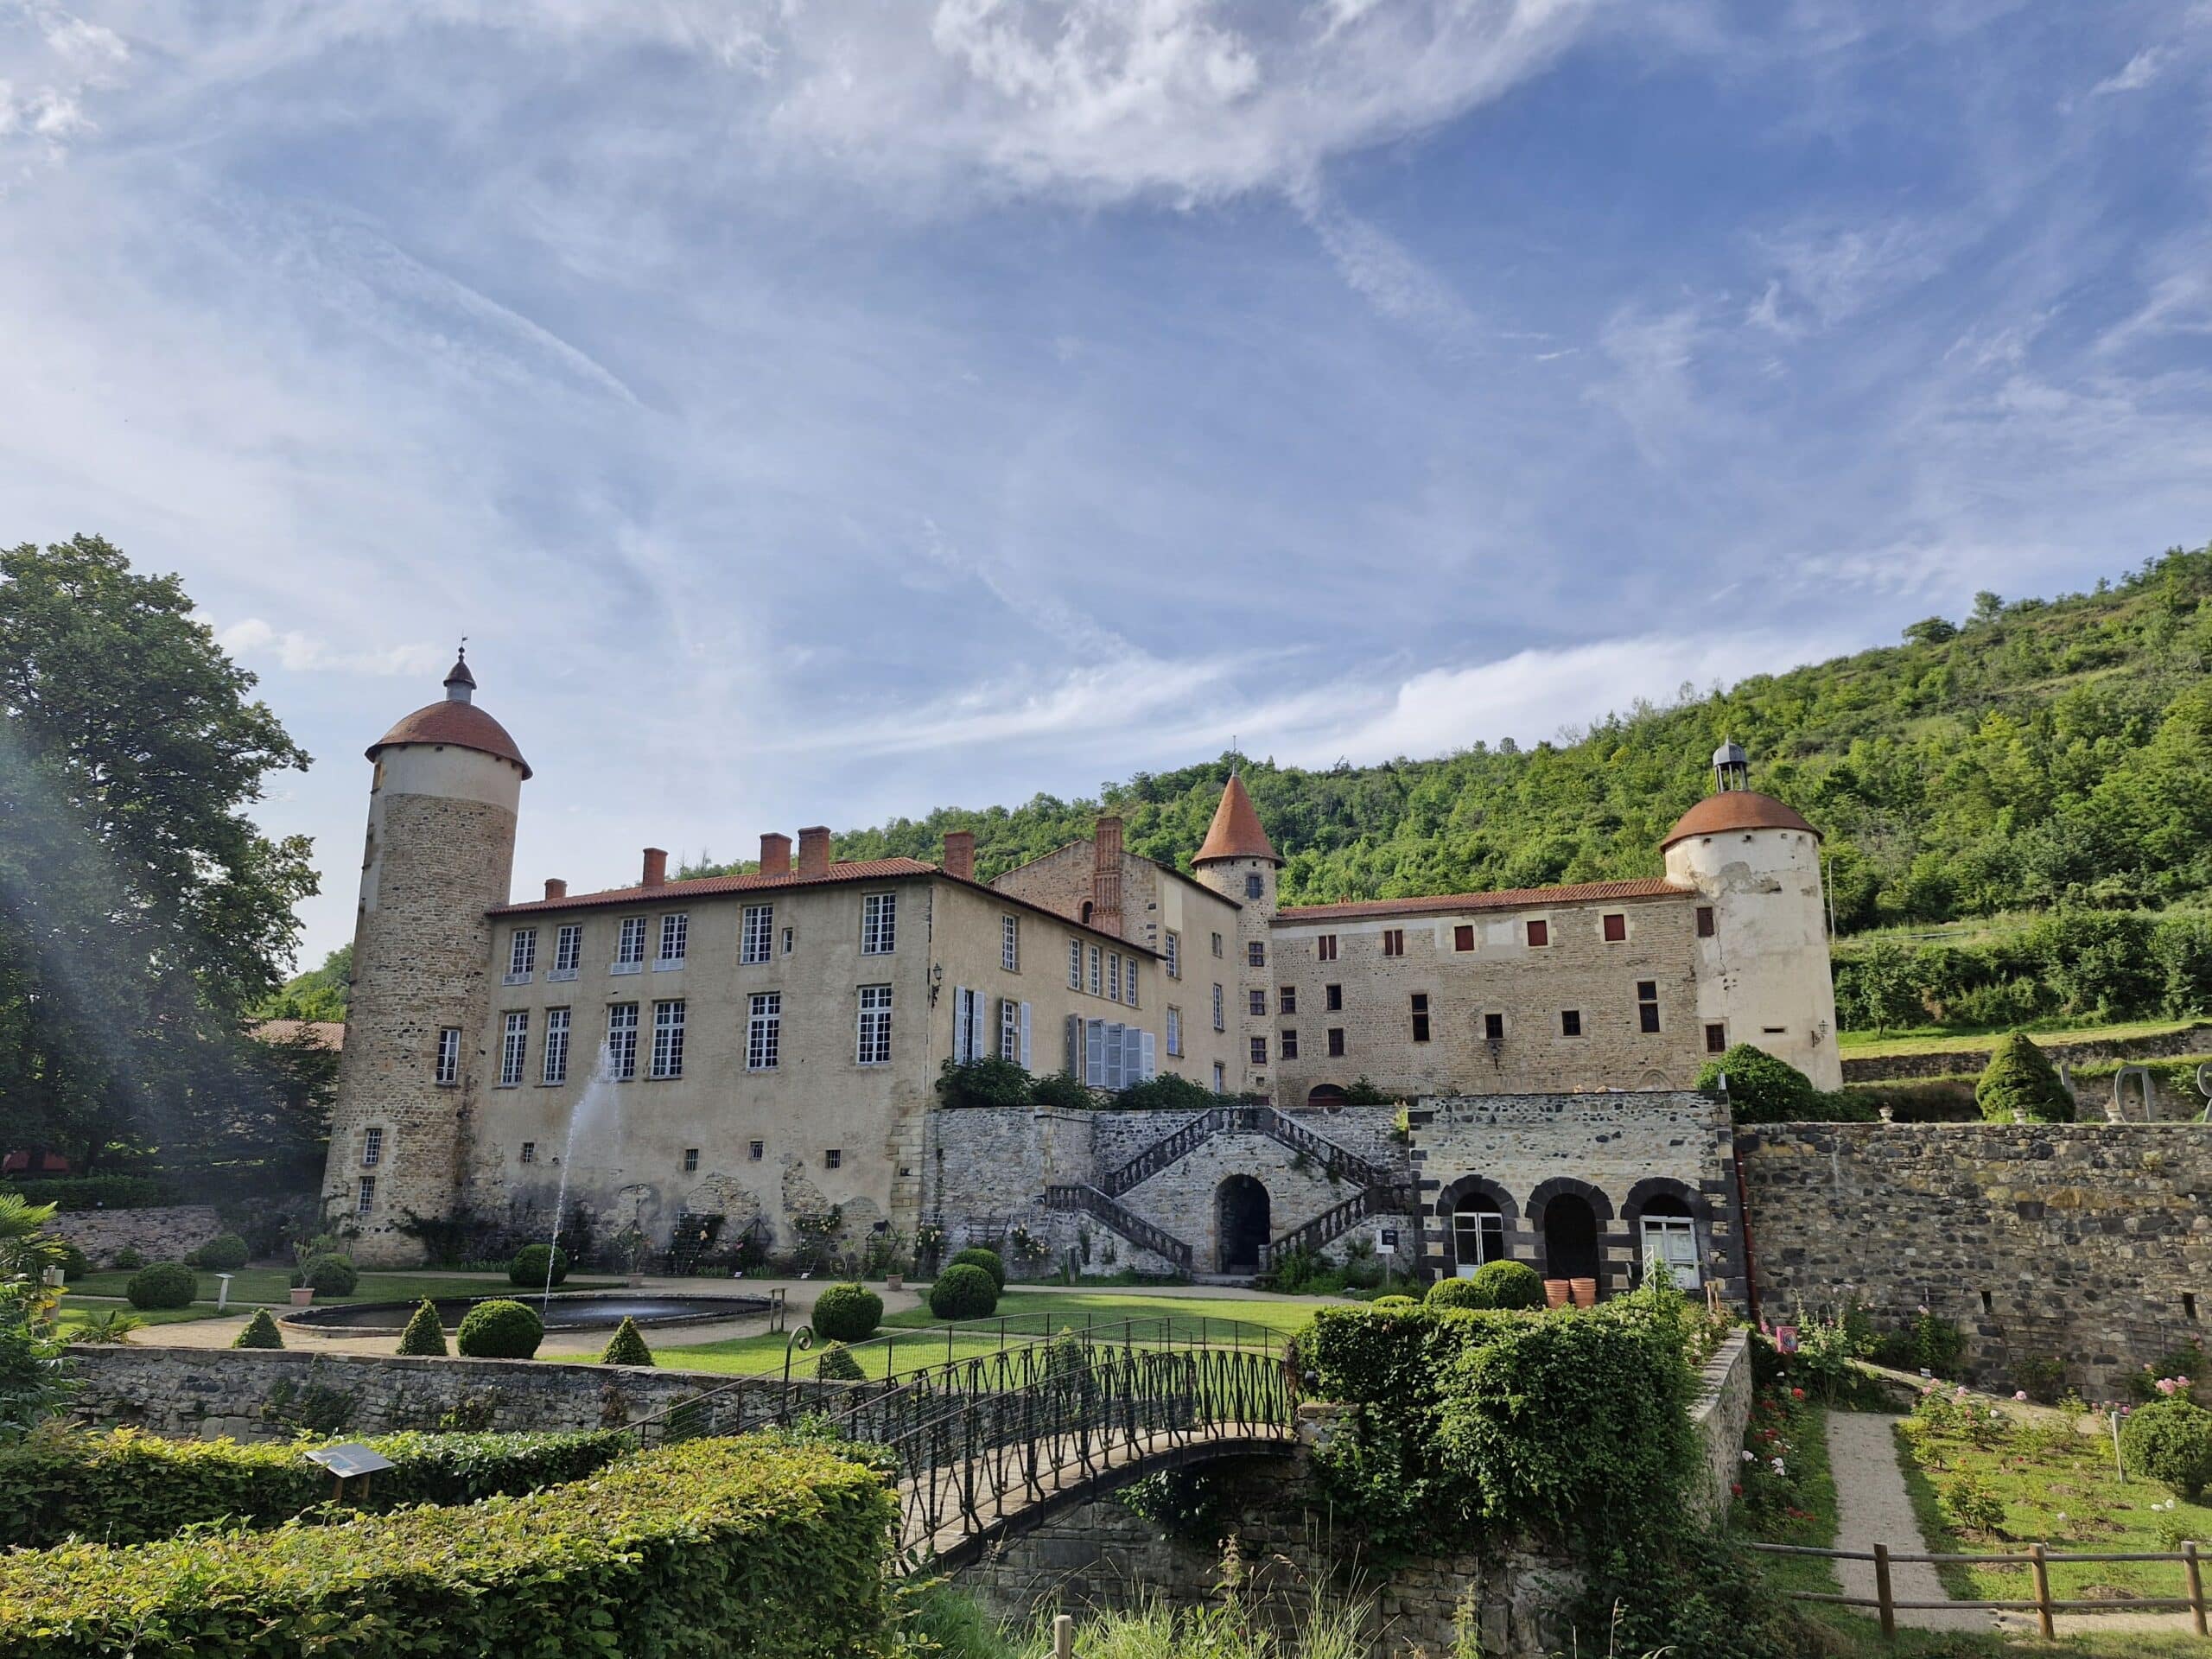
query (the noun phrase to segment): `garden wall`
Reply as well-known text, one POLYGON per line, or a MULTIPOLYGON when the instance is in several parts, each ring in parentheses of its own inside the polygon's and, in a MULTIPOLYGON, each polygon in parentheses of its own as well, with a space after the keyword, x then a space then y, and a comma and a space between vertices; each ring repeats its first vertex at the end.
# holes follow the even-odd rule
POLYGON ((1748 1203, 1751 1252, 1761 1310, 1769 1320, 1788 1322, 1795 1308, 1825 1309, 1855 1293, 1883 1323, 1902 1323, 1923 1305, 1962 1327, 1974 1375, 2001 1384, 2022 1359, 2058 1359, 2070 1383, 2092 1398, 2118 1393, 2123 1376, 2212 1331, 2212 1132, 2198 1125, 2160 1124, 1986 1125, 1789 1124, 1744 1131, 1738 1143, 1748 1203))
MULTIPOLYGON (((2074 1067, 2212 1052, 2212 1025, 2198 1022, 2175 1032, 2137 1038, 2053 1045, 2037 1044, 2054 1065, 2063 1062, 2074 1067)), ((1990 1051, 1970 1049, 1911 1053, 1878 1058, 1843 1058, 1843 1071, 1846 1083, 1979 1074, 1986 1065, 1990 1051)))
POLYGON ((170 1205, 138 1208, 67 1211, 57 1212, 46 1231, 77 1246, 95 1266, 105 1266, 120 1249, 136 1248, 148 1262, 178 1260, 224 1230, 216 1210, 208 1205, 170 1205))

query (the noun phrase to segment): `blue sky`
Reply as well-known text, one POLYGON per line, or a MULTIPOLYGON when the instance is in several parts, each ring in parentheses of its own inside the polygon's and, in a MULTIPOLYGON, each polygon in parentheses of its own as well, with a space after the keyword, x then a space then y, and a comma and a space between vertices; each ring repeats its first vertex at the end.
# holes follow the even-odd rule
POLYGON ((1093 791, 1100 780, 1243 747, 1318 765, 1542 735, 1644 697, 1855 649, 1987 587, 2009 594, 2081 588, 2212 527, 2212 241, 2207 219, 2212 5, 1652 0, 503 0, 0 1, 0 537, 105 533, 146 567, 175 569, 318 764, 266 804, 270 827, 315 834, 327 892, 303 910, 310 957, 348 936, 367 773, 359 750, 435 686, 463 632, 491 708, 531 757, 516 883, 626 880, 643 843, 735 856, 763 830, 1093 791))

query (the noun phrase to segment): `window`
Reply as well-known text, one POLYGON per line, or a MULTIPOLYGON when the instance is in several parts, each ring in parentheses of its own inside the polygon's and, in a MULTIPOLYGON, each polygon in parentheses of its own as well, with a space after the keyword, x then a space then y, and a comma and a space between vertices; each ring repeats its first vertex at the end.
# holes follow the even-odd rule
POLYGON ((1225 1065, 1217 1060, 1212 1065, 1212 1086, 1215 1092, 1219 1094, 1226 1091, 1225 1065))
POLYGON ((784 955, 790 956, 793 951, 795 941, 795 930, 792 926, 787 925, 782 929, 781 938, 781 949, 784 955))
POLYGON ((1345 1033, 1342 1028, 1332 1027, 1327 1031, 1327 1052, 1331 1058, 1342 1058, 1345 1052, 1345 1033))
POLYGON ((741 934, 741 963, 746 964, 764 963, 770 960, 773 926, 773 906, 747 906, 743 912, 741 934))
POLYGON ((1472 925, 1462 924, 1454 925, 1453 935, 1454 951, 1462 952, 1471 952, 1476 948, 1475 930, 1472 925))
POLYGON ((1296 989, 1294 986, 1285 985, 1279 988, 1279 1014, 1285 1015, 1294 1015, 1297 1011, 1296 989))
POLYGON ((1700 1277, 1694 1222, 1681 1199, 1664 1196, 1650 1201, 1638 1221, 1646 1266, 1656 1260, 1667 1263, 1677 1289, 1694 1291, 1699 1288, 1700 1277))
POLYGON ((891 1059, 892 987, 886 985, 861 987, 858 993, 856 1062, 862 1065, 886 1064, 891 1059))
POLYGON ((657 1001, 654 1006, 654 1031, 651 1076, 664 1079, 680 1077, 683 1072, 686 1006, 683 1000, 657 1001))
POLYGON ((1181 1009, 1171 1005, 1166 1011, 1166 1029, 1167 1052, 1172 1058, 1183 1056, 1181 1009))
POLYGON ((384 1135, 383 1128, 372 1126, 364 1131, 362 1162, 364 1167, 373 1168, 380 1163, 384 1135))
POLYGON ((1109 982, 1108 998, 1117 1002, 1122 1000, 1122 957, 1118 952, 1108 952, 1109 982))
POLYGON ((1128 1006, 1134 1007, 1138 1005, 1138 962, 1134 958, 1128 958, 1125 964, 1124 1000, 1128 1006))
POLYGON ((531 1164, 536 1162, 536 1141, 527 1141, 521 1144, 519 1158, 523 1164, 531 1164))
POLYGON ((688 951, 688 913, 673 913, 662 916, 659 950, 655 965, 658 971, 680 968, 683 963, 688 951))
POLYGON ((1083 982, 1082 969, 1084 948, 1080 941, 1071 940, 1068 949, 1068 983, 1071 989, 1080 989, 1083 982))
POLYGON ((1103 994, 1103 954, 1100 947, 1092 944, 1088 950, 1088 986, 1090 993, 1095 995, 1103 994))
POLYGON ((434 1076, 436 1084, 449 1086, 458 1084, 461 1033, 458 1027, 442 1027, 438 1033, 434 1076))
POLYGON ((1530 947, 1543 947, 1548 945, 1548 925, 1546 919, 1530 919, 1526 922, 1526 941, 1530 947))
POLYGON ((755 1071, 774 1070, 779 1066, 780 1038, 780 992, 753 994, 749 998, 747 1042, 747 1070, 755 1071))
POLYGON ((520 1084, 524 1065, 529 1017, 527 1011, 512 1011, 505 1015, 499 1082, 502 1086, 515 1086, 520 1084))
POLYGON ((1403 929, 1389 929, 1383 931, 1381 936, 1381 954, 1386 957, 1399 957, 1405 955, 1403 929))
POLYGON ((1296 1059, 1298 1056, 1298 1034, 1295 1029, 1286 1029, 1281 1033, 1280 1044, 1281 1058, 1286 1062, 1296 1059))
POLYGON ((1255 1066, 1264 1066, 1268 1062, 1268 1044, 1265 1036, 1257 1036, 1249 1039, 1249 1046, 1250 1064, 1255 1066))
POLYGON ((1248 941, 1247 957, 1248 965, 1255 968, 1265 966, 1265 942, 1258 940, 1248 941))
POLYGON ((1707 1024, 1704 1028, 1705 1045, 1706 1052, 1712 1053, 1724 1053, 1728 1046, 1725 1023, 1713 1022, 1707 1024))
POLYGON ((1602 939, 1607 943, 1624 942, 1627 937, 1626 918, 1624 913, 1605 913, 1601 918, 1602 939))
POLYGON ((748 1161, 762 1161, 765 1156, 765 1141, 754 1139, 748 1141, 748 1161))
POLYGON ((634 1002, 609 1004, 607 1046, 609 1074, 617 1080, 627 1080, 635 1077, 639 1015, 639 1005, 634 1002))
POLYGON ((1410 998, 1410 1014, 1413 1041, 1424 1044, 1431 1039, 1429 999, 1427 993, 1414 993, 1410 998))
POLYGON ((1695 911, 1695 933, 1698 938, 1713 938, 1715 931, 1714 911, 1712 906, 1699 906, 1695 911))
POLYGON ((1325 985, 1325 1011, 1332 1012, 1341 1011, 1343 1007, 1343 986, 1339 983, 1325 985))
POLYGON ((359 1178, 357 1191, 356 1214, 368 1215, 373 1207, 378 1179, 373 1176, 365 1175, 359 1178))
POLYGON ((1494 1044, 1502 1042, 1504 1039, 1504 1021, 1503 1014, 1498 1013, 1488 1013, 1484 1015, 1484 1033, 1485 1041, 1494 1044))
POLYGON ((1171 931, 1165 933, 1165 956, 1166 973, 1171 979, 1180 978, 1180 942, 1179 934, 1171 931))
POLYGON ((1020 924, 1018 916, 1006 915, 1001 917, 1001 965, 1004 971, 1017 972, 1020 968, 1020 924))
POLYGON ((1268 1012, 1266 991, 1261 988, 1252 988, 1248 991, 1248 1014, 1253 1017, 1265 1017, 1268 1012))
POLYGON ((824 1168, 833 1170, 840 1168, 842 1165, 842 1149, 832 1148, 825 1151, 824 1157, 824 1168))
POLYGON ((1213 1027, 1217 1032, 1225 1031, 1225 1019, 1224 992, 1223 985, 1217 982, 1212 987, 1212 1000, 1213 1027))
POLYGON ((617 975, 639 972, 644 958, 646 919, 642 917, 628 917, 620 921, 617 954, 610 970, 617 975))
POLYGON ((553 1008, 547 1011, 544 1050, 542 1068, 542 1081, 548 1085, 564 1084, 568 1074, 571 1013, 569 1008, 553 1008))
POLYGON ((576 979, 581 954, 582 927, 580 924, 563 925, 557 931, 553 966, 548 975, 549 980, 568 981, 576 979))
POLYGON ((1263 897, 1264 888, 1263 879, 1257 872, 1247 874, 1244 885, 1247 900, 1257 900, 1263 897))
POLYGON ((891 954, 895 945, 896 921, 896 893, 885 893, 864 895, 861 952, 865 955, 891 954))
POLYGON ((683 1172, 687 1173, 696 1173, 699 1164, 699 1149, 696 1147, 688 1147, 683 1150, 682 1165, 683 1172))
POLYGON ((1219 931, 1213 931, 1211 936, 1211 955, 1217 959, 1224 956, 1224 937, 1219 931))
POLYGON ((1333 933, 1317 936, 1315 942, 1316 959, 1319 961, 1332 961, 1338 958, 1338 938, 1333 933))
POLYGON ((1578 1038, 1583 1035, 1580 1011, 1574 1009, 1561 1010, 1560 1018, 1560 1031, 1563 1037, 1578 1038))
POLYGON ((1637 988, 1640 1030, 1646 1033, 1657 1033, 1661 1029, 1656 981, 1637 982, 1637 988))
POLYGON ((1024 1005, 1013 999, 1002 998, 1000 1003, 998 1058, 1017 1064, 1023 1064, 1021 1036, 1022 1033, 1024 1005))
POLYGON ((531 980, 535 968, 537 930, 533 928, 518 928, 512 934, 510 965, 503 982, 510 985, 525 983, 531 980))
POLYGON ((1452 1214, 1452 1238, 1455 1275, 1463 1278, 1471 1277, 1481 1266, 1507 1257, 1503 1218, 1495 1202, 1478 1195, 1461 1201, 1452 1214))

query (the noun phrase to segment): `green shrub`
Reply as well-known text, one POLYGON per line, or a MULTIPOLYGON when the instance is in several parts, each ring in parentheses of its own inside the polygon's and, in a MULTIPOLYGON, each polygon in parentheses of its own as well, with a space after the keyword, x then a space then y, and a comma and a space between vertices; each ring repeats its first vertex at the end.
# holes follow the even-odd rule
POLYGON ((1428 1287, 1424 1300, 1429 1306, 1440 1308, 1473 1308, 1489 1306, 1471 1278, 1444 1277, 1437 1280, 1428 1287))
POLYGON ((161 1262, 140 1268, 127 1283, 124 1294, 133 1306, 141 1310, 175 1309, 188 1306, 196 1298, 197 1279, 193 1269, 181 1262, 161 1262))
POLYGON ((824 1348, 817 1363, 816 1373, 818 1379, 844 1382, 865 1381, 865 1372, 843 1343, 832 1341, 824 1348))
POLYGON ((1975 1098, 1985 1119, 1993 1122, 2069 1122, 2075 1120, 2075 1103, 2049 1061, 2024 1033, 2014 1031, 1995 1046, 1975 1088, 1975 1098))
POLYGON ((1006 1269, 1001 1257, 995 1250, 981 1247, 969 1247, 956 1253, 950 1266, 970 1265, 979 1268, 989 1274, 998 1293, 1003 1293, 1007 1281, 1006 1269))
POLYGON ((543 1338, 543 1325, 537 1313, 519 1301, 496 1300, 478 1303, 464 1316, 455 1333, 458 1353, 467 1357, 527 1359, 533 1357, 543 1338))
MULTIPOLYGON (((299 1443, 163 1440, 130 1429, 38 1435, 0 1449, 0 1546, 46 1548, 71 1535, 130 1544, 168 1537, 185 1527, 221 1520, 251 1528, 272 1527, 315 1509, 331 1495, 330 1476, 302 1458, 299 1443)), ((517 1495, 593 1474, 634 1444, 623 1433, 600 1431, 584 1433, 474 1434, 402 1433, 368 1441, 396 1466, 374 1477, 365 1500, 350 1492, 347 1503, 384 1510, 416 1503, 462 1503, 499 1495, 517 1495)))
POLYGON ((626 1316, 605 1347, 601 1357, 602 1364, 652 1367, 655 1363, 652 1353, 632 1318, 626 1316))
POLYGON ((328 1252, 311 1255, 292 1276, 293 1287, 311 1287, 318 1295, 340 1296, 352 1295, 358 1285, 359 1274, 350 1257, 340 1253, 328 1252))
POLYGON ((418 1357, 443 1357, 448 1352, 440 1317, 433 1300, 425 1297, 403 1329, 396 1351, 399 1355, 418 1357))
POLYGON ((936 1087, 943 1106, 948 1109, 994 1108, 1028 1108, 1032 1103, 1032 1081, 1029 1073, 1020 1065, 994 1055, 962 1063, 948 1058, 943 1064, 936 1087))
POLYGON ((246 1265, 250 1254, 245 1240, 234 1233, 222 1233, 207 1241, 190 1255, 189 1262, 202 1270, 217 1273, 234 1272, 246 1265))
POLYGON ((547 1287, 549 1259, 551 1269, 550 1283, 556 1287, 564 1282, 569 1274, 569 1260, 566 1252, 545 1243, 531 1243, 518 1249, 508 1265, 508 1274, 511 1283, 519 1287, 541 1291, 547 1287))
POLYGON ((1393 1294, 1376 1297, 1367 1305, 1376 1310, 1398 1312, 1415 1309, 1421 1306, 1420 1300, 1407 1295, 1393 1294))
POLYGON ((230 1344, 235 1349, 255 1350, 283 1349, 284 1344, 278 1325, 268 1309, 261 1308, 257 1311, 230 1344))
POLYGON ((1807 1121, 1819 1116, 1821 1095, 1808 1077, 1787 1063, 1747 1043, 1738 1043, 1704 1065, 1695 1077, 1694 1088, 1715 1090, 1725 1076, 1732 1119, 1740 1123, 1807 1121))
POLYGON ((84 1251, 73 1243, 64 1241, 58 1244, 58 1263, 63 1269, 65 1281, 73 1281, 82 1277, 91 1270, 91 1264, 84 1251))
POLYGON ((0 1188, 0 1192, 18 1192, 28 1202, 41 1205, 52 1205, 62 1211, 137 1209, 176 1203, 177 1196, 170 1183, 161 1178, 119 1175, 26 1179, 0 1188))
POLYGON ((830 1285, 819 1294, 813 1310, 812 1323, 817 1335, 833 1341, 851 1342, 867 1339, 880 1326, 883 1311, 882 1298, 856 1282, 830 1285))
POLYGON ((1545 1307, 1546 1299, 1541 1277, 1534 1268, 1522 1262, 1499 1260, 1480 1266, 1471 1281, 1484 1299, 1474 1305, 1507 1310, 1536 1310, 1545 1307))
POLYGON ((134 1247, 127 1247, 115 1253, 111 1261, 111 1266, 116 1270, 134 1270, 146 1264, 143 1254, 134 1247))
POLYGON ((931 1285, 928 1304, 934 1317, 949 1321, 982 1318, 995 1312, 999 1291, 989 1273, 981 1267, 971 1263, 959 1263, 948 1267, 931 1285))
POLYGON ((2208 1484, 2212 1484, 2212 1410, 2178 1400, 2165 1400, 2137 1408, 2128 1417, 2121 1430, 2120 1448, 2123 1463, 2130 1472, 2164 1484, 2182 1499, 2194 1503, 2208 1484))

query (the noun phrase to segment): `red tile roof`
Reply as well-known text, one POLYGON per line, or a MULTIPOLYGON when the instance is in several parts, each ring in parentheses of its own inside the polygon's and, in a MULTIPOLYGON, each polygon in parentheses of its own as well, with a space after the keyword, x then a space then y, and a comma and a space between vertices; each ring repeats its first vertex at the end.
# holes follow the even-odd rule
POLYGON ((405 716, 365 753, 372 761, 384 747, 404 744, 445 745, 482 752, 511 761, 519 766, 525 779, 533 774, 512 737, 496 719, 472 703, 455 700, 445 700, 425 706, 405 716))
POLYGON ((1747 790, 1732 790, 1713 794, 1698 802, 1678 819, 1662 842, 1662 849, 1688 837, 1764 828, 1788 829, 1808 832, 1818 837, 1821 832, 1793 808, 1770 796, 1747 790))
POLYGON ((1447 912, 1528 908, 1550 905, 1650 898, 1694 896, 1695 890, 1660 879, 1641 879, 1527 889, 1359 901, 1281 909, 1277 917, 1280 921, 1305 921, 1447 912))
POLYGON ((1249 794, 1238 774, 1230 774, 1203 844, 1195 856, 1194 863, 1219 858, 1255 857, 1281 862, 1266 834, 1249 794))
POLYGON ((508 915, 652 902, 673 897, 705 897, 938 874, 938 867, 906 857, 833 862, 826 875, 803 878, 796 874, 735 874, 670 881, 657 887, 636 886, 518 903, 495 908, 490 914, 508 915))

